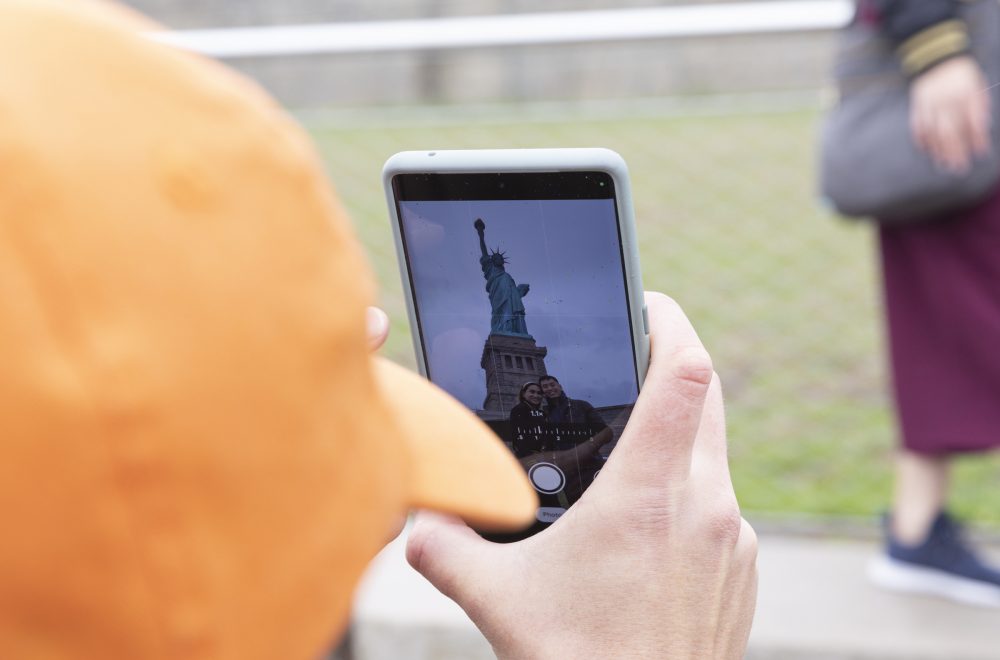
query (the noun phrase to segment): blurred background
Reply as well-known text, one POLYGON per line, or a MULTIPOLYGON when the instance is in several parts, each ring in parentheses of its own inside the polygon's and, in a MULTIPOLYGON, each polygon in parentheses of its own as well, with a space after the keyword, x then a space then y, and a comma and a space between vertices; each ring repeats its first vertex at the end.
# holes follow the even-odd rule
MULTIPOLYGON (((403 149, 602 146, 621 152, 631 169, 645 287, 668 293, 682 304, 714 358, 726 390, 734 482, 746 511, 789 520, 803 514, 874 517, 890 498, 889 459, 896 431, 887 400, 879 289, 871 227, 831 216, 815 193, 815 145, 837 25, 849 14, 847 2, 765 2, 554 0, 544 3, 521 0, 131 0, 130 4, 175 30, 373 22, 378 29, 359 44, 347 44, 333 31, 324 52, 286 53, 302 42, 300 36, 248 35, 246 52, 223 60, 253 77, 297 115, 319 145, 333 181, 355 221, 380 279, 381 302, 395 322, 386 352, 399 363, 415 364, 379 173, 385 158, 403 149), (677 37, 644 36, 551 43, 568 37, 560 28, 536 38, 543 43, 437 48, 407 47, 386 30, 387 21, 610 10, 612 17, 640 23, 676 17, 677 37), (717 11, 662 16, 629 11, 656 8, 717 11)), ((976 460, 957 465, 954 511, 983 522, 1000 524, 1000 489, 995 489, 1000 462, 976 460)), ((488 23, 469 27, 468 42, 494 40, 504 26, 488 23)), ((433 43, 438 25, 432 21, 403 27, 433 43)), ((531 23, 512 27, 527 37, 531 23)), ((219 35, 202 33, 208 43, 219 43, 219 35)), ((598 16, 596 32, 612 23, 598 16)))
MULTIPOLYGON (((839 531, 875 538, 877 517, 890 500, 890 459, 897 433, 889 404, 882 335, 881 294, 871 226, 831 216, 816 193, 816 144, 836 30, 850 15, 849 1, 748 2, 609 0, 199 0, 129 0, 132 5, 207 48, 234 36, 247 39, 215 54, 257 80, 298 117, 319 146, 332 179, 357 226, 381 283, 381 302, 394 321, 386 352, 394 359, 412 367, 414 359, 380 176, 381 164, 394 152, 409 149, 602 146, 619 151, 631 168, 645 287, 668 293, 681 303, 713 356, 726 392, 733 478, 745 514, 762 529, 839 531), (539 21, 458 24, 459 40, 445 41, 440 28, 456 17, 508 17, 512 15, 539 21), (326 24, 330 30, 311 47, 308 32, 244 33, 227 29, 326 24), (571 27, 570 19, 585 18, 593 34, 571 27), (354 41, 336 29, 347 24, 364 38, 354 41), (568 12, 553 24, 543 12, 568 12), (655 32, 660 20, 677 28, 655 32)), ((1000 524, 1000 460, 958 462, 953 510, 988 530, 1000 524)))

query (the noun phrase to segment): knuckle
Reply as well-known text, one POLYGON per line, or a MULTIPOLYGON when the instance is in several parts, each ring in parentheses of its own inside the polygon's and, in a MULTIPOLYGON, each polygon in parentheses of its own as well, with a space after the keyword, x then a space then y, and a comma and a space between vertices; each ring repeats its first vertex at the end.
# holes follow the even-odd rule
POLYGON ((675 379, 706 389, 712 382, 714 375, 714 367, 710 356, 704 348, 700 346, 679 347, 675 352, 672 372, 675 379))
POLYGON ((710 541, 723 547, 735 548, 739 542, 743 521, 737 508, 726 506, 718 509, 705 517, 706 532, 710 541))

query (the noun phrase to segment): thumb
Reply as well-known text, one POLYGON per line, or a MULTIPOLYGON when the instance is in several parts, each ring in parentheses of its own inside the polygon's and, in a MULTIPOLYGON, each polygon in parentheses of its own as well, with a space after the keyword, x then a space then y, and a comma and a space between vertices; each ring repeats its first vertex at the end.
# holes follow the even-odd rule
POLYGON ((469 609, 475 607, 473 595, 482 594, 484 583, 490 574, 488 557, 495 548, 481 537, 458 518, 427 512, 419 512, 407 540, 406 557, 409 564, 445 595, 458 603, 471 616, 475 616, 469 609))

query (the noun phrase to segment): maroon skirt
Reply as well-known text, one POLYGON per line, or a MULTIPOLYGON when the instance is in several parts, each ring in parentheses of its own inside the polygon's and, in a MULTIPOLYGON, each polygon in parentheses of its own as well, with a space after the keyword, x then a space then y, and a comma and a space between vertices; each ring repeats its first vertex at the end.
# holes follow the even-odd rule
POLYGON ((978 207, 941 222, 892 228, 881 227, 880 234, 891 370, 903 446, 916 453, 933 454, 980 451, 1000 446, 1000 190, 978 207))

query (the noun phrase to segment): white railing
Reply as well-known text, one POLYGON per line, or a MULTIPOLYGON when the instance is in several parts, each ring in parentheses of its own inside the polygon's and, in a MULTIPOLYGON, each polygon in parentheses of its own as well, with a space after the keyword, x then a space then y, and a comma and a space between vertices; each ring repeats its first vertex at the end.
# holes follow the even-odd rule
POLYGON ((848 21, 853 9, 852 0, 800 0, 547 13, 542 13, 384 21, 194 30, 154 33, 151 38, 218 58, 234 58, 333 53, 356 53, 528 45, 799 31, 826 30, 840 27, 848 21))

